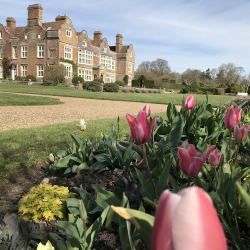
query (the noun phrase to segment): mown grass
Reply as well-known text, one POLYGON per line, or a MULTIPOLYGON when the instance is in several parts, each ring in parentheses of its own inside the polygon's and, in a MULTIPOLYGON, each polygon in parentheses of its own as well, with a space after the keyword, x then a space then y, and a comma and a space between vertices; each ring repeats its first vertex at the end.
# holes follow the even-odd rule
MULTIPOLYGON (((167 104, 171 102, 181 105, 184 97, 185 100, 190 94, 162 94, 140 93, 118 93, 96 92, 90 92, 77 90, 70 88, 65 87, 47 86, 18 85, 16 84, 5 84, 1 83, 0 86, 0 92, 9 92, 28 93, 50 95, 83 98, 100 99, 111 100, 126 101, 130 101, 148 103, 152 103, 167 104)), ((235 98, 234 96, 209 95, 209 103, 216 107, 222 105, 227 102, 235 98)), ((206 96, 202 95, 194 94, 196 101, 202 101, 206 100, 206 96)))
POLYGON ((32 96, 15 94, 5 93, 0 93, 0 106, 22 106, 41 105, 52 105, 59 104, 64 103, 58 100, 58 99, 47 97, 32 96))
MULTIPOLYGON (((74 134, 80 138, 89 138, 92 143, 96 138, 100 140, 101 138, 101 132, 111 136, 111 131, 110 127, 113 123, 117 131, 117 118, 110 119, 92 120, 88 122, 86 131, 83 132, 77 129, 76 125, 79 121, 68 123, 64 123, 39 127, 12 130, 8 131, 0 131, 0 178, 12 175, 18 175, 19 172, 29 168, 47 160, 50 153, 54 153, 61 149, 66 149, 66 145, 67 143, 71 145, 72 140, 70 134, 74 134)), ((120 117, 120 131, 119 135, 121 136, 130 134, 130 129, 125 117, 120 117)), ((160 113, 161 117, 165 117, 165 113, 160 113)))

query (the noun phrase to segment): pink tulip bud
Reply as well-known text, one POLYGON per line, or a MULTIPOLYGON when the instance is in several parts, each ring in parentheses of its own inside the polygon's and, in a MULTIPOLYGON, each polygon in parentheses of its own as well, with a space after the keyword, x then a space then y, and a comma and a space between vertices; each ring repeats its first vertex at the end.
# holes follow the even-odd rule
POLYGON ((146 116, 146 112, 143 110, 139 112, 136 118, 135 118, 129 114, 126 114, 126 117, 130 127, 131 132, 131 136, 136 143, 140 144, 144 144, 150 140, 152 129, 155 124, 155 118, 158 116, 155 116, 150 125, 146 116))
POLYGON ((218 166, 220 162, 220 159, 222 155, 222 152, 218 152, 217 150, 213 150, 209 155, 208 159, 208 163, 213 166, 218 166))
POLYGON ((183 105, 185 109, 193 109, 195 105, 195 98, 193 96, 189 96, 185 101, 183 105))
POLYGON ((155 216, 155 220, 151 236, 151 249, 154 250, 207 250, 227 250, 226 238, 215 209, 209 195, 201 189, 197 187, 188 187, 175 194, 167 190, 163 192, 159 200, 155 216))
POLYGON ((249 127, 246 123, 245 125, 242 125, 239 129, 239 127, 237 124, 234 128, 234 136, 236 140, 236 141, 240 142, 244 141, 247 137, 250 129, 250 125, 249 127))
POLYGON ((224 123, 227 129, 231 130, 235 127, 234 126, 239 124, 241 120, 241 115, 242 109, 241 109, 237 107, 233 108, 235 109, 229 109, 231 108, 227 107, 227 112, 224 118, 224 123))
POLYGON ((143 110, 146 114, 146 117, 150 116, 151 112, 150 110, 150 106, 148 105, 146 105, 143 109, 143 110))
POLYGON ((195 147, 193 144, 189 144, 188 141, 184 141, 182 145, 178 148, 179 162, 180 167, 181 169, 186 175, 191 176, 197 175, 200 172, 203 165, 208 156, 215 147, 215 145, 210 145, 208 150, 205 155, 198 152, 197 153, 195 147))

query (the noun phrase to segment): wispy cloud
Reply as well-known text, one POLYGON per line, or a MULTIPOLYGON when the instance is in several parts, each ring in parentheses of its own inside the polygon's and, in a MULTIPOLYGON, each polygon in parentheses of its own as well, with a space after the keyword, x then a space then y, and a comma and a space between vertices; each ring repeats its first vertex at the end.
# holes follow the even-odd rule
MULTIPOLYGON (((249 14, 250 4, 249 0, 209 0, 157 0, 153 1, 149 0, 122 0, 118 1, 110 0, 94 0, 90 1, 84 0, 75 0, 70 2, 55 0, 51 1, 47 0, 40 0, 40 3, 43 7, 43 22, 53 21, 56 16, 65 14, 70 17, 77 31, 86 30, 91 39, 94 31, 101 30, 103 34, 108 40, 109 45, 115 45, 115 34, 120 33, 124 36, 123 44, 133 44, 136 56, 136 67, 143 61, 150 61, 160 58, 168 60, 171 68, 180 72, 184 71, 188 68, 195 68, 203 70, 220 66, 220 64, 232 62, 239 66, 243 66, 248 74, 250 71, 250 66, 249 62, 250 54, 250 18, 249 14)), ((6 17, 10 16, 15 17, 19 26, 27 25, 27 8, 29 4, 35 4, 29 0, 24 1, 10 0, 1 0, 0 17, 0 22, 5 23, 6 17)))

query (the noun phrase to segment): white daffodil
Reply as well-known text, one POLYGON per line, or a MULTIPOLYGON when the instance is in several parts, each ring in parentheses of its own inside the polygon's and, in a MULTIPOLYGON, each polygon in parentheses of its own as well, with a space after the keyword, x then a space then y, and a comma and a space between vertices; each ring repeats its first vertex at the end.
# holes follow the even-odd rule
POLYGON ((49 159, 51 163, 52 162, 53 164, 54 160, 54 155, 52 153, 49 155, 49 159))
POLYGON ((87 122, 84 122, 86 121, 82 118, 81 120, 80 118, 80 125, 77 125, 78 128, 82 131, 86 130, 86 126, 87 122))

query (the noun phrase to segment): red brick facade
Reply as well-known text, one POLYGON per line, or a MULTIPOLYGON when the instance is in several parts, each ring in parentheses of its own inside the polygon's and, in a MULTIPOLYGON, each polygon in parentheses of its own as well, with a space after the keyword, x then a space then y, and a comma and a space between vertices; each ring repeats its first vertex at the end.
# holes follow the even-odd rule
POLYGON ((78 75, 83 77, 86 81, 90 81, 96 78, 103 78, 104 82, 112 82, 123 79, 125 75, 129 76, 130 85, 134 75, 135 55, 132 44, 125 46, 122 44, 123 38, 121 34, 116 34, 116 42, 115 46, 109 46, 106 38, 102 38, 102 31, 95 31, 92 40, 88 37, 87 31, 76 32, 70 18, 66 16, 57 16, 53 22, 42 23, 42 13, 43 9, 40 4, 28 5, 28 13, 27 26, 23 27, 17 27, 15 18, 8 17, 6 21, 6 26, 0 23, 0 78, 3 78, 2 65, 2 60, 5 56, 11 60, 11 72, 13 80, 17 76, 35 75, 38 78, 43 78, 46 67, 53 64, 59 64, 64 66, 66 70, 66 77, 70 80, 73 76, 72 65, 63 59, 68 59, 78 65, 78 75))

